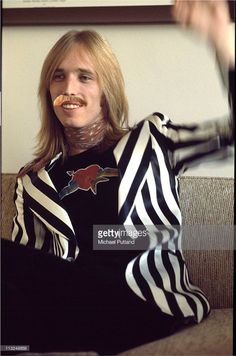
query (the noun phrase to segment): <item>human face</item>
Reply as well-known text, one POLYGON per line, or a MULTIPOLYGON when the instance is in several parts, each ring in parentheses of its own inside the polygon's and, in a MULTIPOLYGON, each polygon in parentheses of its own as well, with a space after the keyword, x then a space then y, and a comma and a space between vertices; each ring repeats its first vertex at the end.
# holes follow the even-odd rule
POLYGON ((94 66, 84 49, 80 45, 76 44, 68 53, 55 71, 50 86, 50 92, 52 103, 59 95, 76 96, 82 100, 79 105, 72 100, 65 102, 58 106, 54 106, 54 111, 61 124, 65 127, 71 127, 78 128, 86 126, 93 123, 100 117, 102 117, 101 102, 102 92, 94 66))

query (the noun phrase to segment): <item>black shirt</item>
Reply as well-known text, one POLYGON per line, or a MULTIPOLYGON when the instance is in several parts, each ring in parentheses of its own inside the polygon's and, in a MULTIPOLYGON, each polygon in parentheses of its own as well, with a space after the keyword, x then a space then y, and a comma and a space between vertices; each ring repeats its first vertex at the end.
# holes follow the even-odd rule
POLYGON ((77 261, 87 274, 93 277, 107 279, 109 284, 115 280, 115 285, 120 288, 118 281, 119 280, 126 284, 124 276, 126 266, 131 259, 138 254, 138 251, 126 250, 93 250, 93 225, 116 225, 119 223, 118 218, 118 197, 119 175, 115 159, 113 153, 113 146, 105 151, 101 152, 93 148, 73 156, 69 156, 63 164, 61 160, 58 160, 49 173, 52 180, 58 192, 62 204, 67 211, 74 227, 80 251, 78 256, 77 261))

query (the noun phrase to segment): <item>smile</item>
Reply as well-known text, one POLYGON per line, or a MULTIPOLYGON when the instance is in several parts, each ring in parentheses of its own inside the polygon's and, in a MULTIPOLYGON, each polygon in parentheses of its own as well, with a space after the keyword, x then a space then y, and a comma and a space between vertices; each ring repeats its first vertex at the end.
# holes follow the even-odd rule
POLYGON ((53 102, 53 106, 62 106, 63 108, 70 109, 74 109, 81 106, 86 106, 86 101, 81 98, 77 96, 71 95, 59 95, 53 102), (73 104, 73 108, 72 106, 73 104))
POLYGON ((71 110, 72 109, 76 109, 82 106, 82 105, 71 103, 65 103, 61 105, 62 107, 62 108, 66 109, 70 109, 71 110))

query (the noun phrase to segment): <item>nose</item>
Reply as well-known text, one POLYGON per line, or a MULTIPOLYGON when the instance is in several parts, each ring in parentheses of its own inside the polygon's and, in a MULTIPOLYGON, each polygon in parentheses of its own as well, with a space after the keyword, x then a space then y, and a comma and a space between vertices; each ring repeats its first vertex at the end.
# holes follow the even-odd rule
POLYGON ((63 95, 74 95, 78 94, 79 88, 79 83, 75 75, 71 74, 66 78, 65 82, 64 80, 63 95))

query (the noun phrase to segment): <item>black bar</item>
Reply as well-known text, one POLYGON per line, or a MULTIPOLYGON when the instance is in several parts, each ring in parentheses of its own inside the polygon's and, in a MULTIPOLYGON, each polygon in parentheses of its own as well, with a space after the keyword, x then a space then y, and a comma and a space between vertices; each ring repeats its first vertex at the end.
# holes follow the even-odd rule
POLYGON ((171 8, 170 4, 165 6, 126 6, 104 7, 76 7, 54 8, 28 8, 2 9, 2 23, 7 26, 18 25, 49 25, 72 24, 111 24, 134 23, 168 23, 173 22, 171 14, 171 8))

